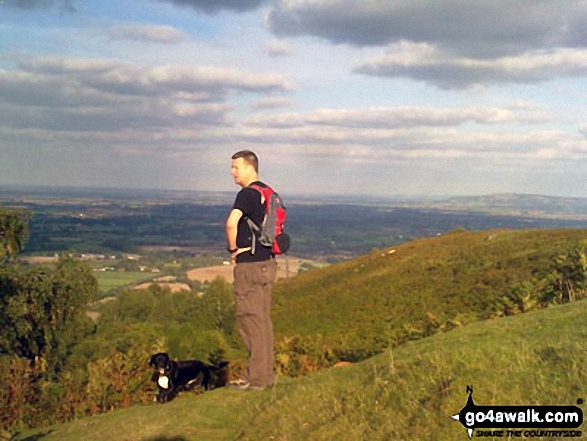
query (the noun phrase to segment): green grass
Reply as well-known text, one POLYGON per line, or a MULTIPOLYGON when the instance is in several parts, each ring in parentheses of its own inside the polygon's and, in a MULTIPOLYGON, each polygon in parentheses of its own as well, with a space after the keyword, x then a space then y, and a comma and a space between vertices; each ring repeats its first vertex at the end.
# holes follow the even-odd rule
POLYGON ((140 281, 151 279, 154 277, 148 273, 137 271, 121 272, 123 271, 105 271, 103 272, 94 272, 99 284, 99 289, 102 294, 106 293, 114 289, 134 284, 140 281))
POLYGON ((503 297, 513 285, 539 280, 552 270, 553 258, 578 247, 586 248, 587 231, 582 230, 456 232, 440 237, 415 241, 389 249, 377 250, 361 258, 306 273, 275 285, 273 318, 276 331, 276 356, 281 372, 310 372, 338 359, 363 360, 348 368, 326 369, 296 380, 282 376, 273 391, 242 393, 221 389, 198 396, 187 393, 168 405, 143 405, 19 435, 18 440, 68 441, 73 439, 148 441, 227 440, 357 440, 438 440, 467 439, 463 427, 447 417, 459 411, 466 403, 465 385, 474 385, 476 404, 574 404, 578 398, 585 398, 587 354, 581 344, 587 333, 587 302, 579 302, 504 318, 503 297))
POLYGON ((524 282, 539 280, 551 271, 554 257, 579 246, 586 247, 587 230, 533 230, 521 231, 499 230, 479 232, 457 232, 430 239, 422 239, 389 248, 377 250, 363 257, 318 270, 305 273, 285 283, 277 284, 274 294, 274 326, 280 341, 296 337, 315 342, 316 350, 335 352, 339 358, 357 360, 376 354, 389 345, 397 344, 442 330, 505 314, 504 297, 512 287, 524 282))
POLYGON ((587 302, 581 301, 517 316, 483 321, 401 346, 349 367, 328 369, 296 380, 280 378, 275 389, 261 392, 242 392, 220 389, 200 395, 184 394, 171 403, 163 405, 143 405, 20 434, 14 440, 72 441, 76 440, 117 441, 264 440, 454 440, 467 439, 464 427, 448 417, 460 411, 466 401, 466 385, 473 385, 475 402, 479 405, 575 405, 579 398, 587 399, 587 351, 583 343, 587 335, 587 302))

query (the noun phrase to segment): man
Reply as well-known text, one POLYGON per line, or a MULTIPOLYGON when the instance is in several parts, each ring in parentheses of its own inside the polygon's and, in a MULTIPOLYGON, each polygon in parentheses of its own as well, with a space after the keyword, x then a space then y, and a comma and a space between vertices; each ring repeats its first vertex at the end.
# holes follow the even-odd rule
POLYGON ((274 381, 273 329, 270 314, 271 290, 277 271, 277 265, 271 249, 258 243, 253 247, 253 233, 247 222, 247 217, 258 226, 262 225, 265 213, 264 201, 260 192, 248 186, 254 184, 262 187, 266 185, 258 180, 258 157, 252 151, 242 151, 232 155, 231 172, 236 184, 241 187, 226 223, 227 248, 230 253, 234 270, 234 285, 237 328, 249 352, 248 366, 242 379, 230 382, 227 386, 241 390, 262 390, 272 385, 274 381))

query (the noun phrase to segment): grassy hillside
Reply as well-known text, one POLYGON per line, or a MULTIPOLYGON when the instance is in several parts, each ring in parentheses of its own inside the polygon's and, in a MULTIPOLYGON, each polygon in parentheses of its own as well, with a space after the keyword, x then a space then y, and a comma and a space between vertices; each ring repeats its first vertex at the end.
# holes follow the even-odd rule
MULTIPOLYGON (((197 398, 186 396, 188 408, 179 401, 161 407, 145 406, 85 420, 85 424, 109 432, 109 417, 128 439, 161 440, 214 439, 271 439, 301 439, 329 439, 339 431, 355 439, 386 439, 385 432, 394 434, 393 439, 412 439, 407 431, 423 418, 418 412, 419 405, 432 406, 424 412, 437 418, 445 412, 443 400, 452 405, 464 392, 464 383, 493 378, 490 369, 499 368, 497 378, 523 371, 532 383, 517 381, 508 385, 510 403, 527 397, 530 392, 553 386, 557 391, 551 398, 581 391, 582 383, 570 383, 582 378, 574 359, 567 359, 572 349, 583 358, 577 343, 582 334, 565 334, 562 323, 533 330, 531 318, 523 318, 529 329, 514 324, 507 333, 502 332, 510 317, 587 294, 587 230, 514 231, 500 230, 481 232, 458 232, 375 251, 358 259, 304 274, 276 285, 274 308, 277 368, 283 378, 312 373, 341 360, 360 361, 375 358, 347 369, 323 372, 298 380, 282 380, 274 391, 242 396, 223 389, 197 398), (527 338, 539 344, 525 344, 516 337, 534 330, 527 338), (394 422, 392 427, 386 419, 395 417, 393 412, 409 415, 394 422), (430 341, 435 342, 434 350, 420 349, 430 341), (455 344, 448 336, 463 335, 455 344), (503 354, 495 341, 507 348, 503 354), (513 367, 507 367, 509 351, 513 367), (497 366, 492 354, 498 355, 497 366)), ((209 322, 193 323, 200 313, 192 308, 196 304, 186 296, 165 303, 165 297, 151 292, 151 307, 141 293, 131 292, 123 303, 106 305, 114 308, 111 324, 129 315, 138 327, 125 347, 146 349, 156 343, 155 328, 147 323, 157 301, 179 313, 180 323, 166 349, 176 358, 196 357, 195 348, 210 349, 210 340, 198 340, 203 332, 217 322, 223 325, 215 331, 223 349, 232 333, 231 290, 225 285, 219 292, 223 313, 221 323, 214 314, 216 302, 210 292, 202 298, 201 313, 210 312, 209 322), (137 306, 147 307, 145 314, 137 315, 137 306), (193 310, 187 322, 184 311, 193 310)), ((111 383, 117 375, 108 375, 117 359, 102 350, 100 364, 106 367, 97 394, 103 388, 126 394, 111 383)), ((118 354, 133 366, 128 378, 136 378, 143 370, 147 382, 149 373, 131 352, 118 354)), ((226 353, 236 371, 243 360, 234 355, 232 345, 226 353)), ((490 399, 500 398, 493 380, 490 399)), ((76 393, 88 402, 84 384, 76 393)), ((114 347, 111 341, 102 339, 103 349, 114 347)), ((115 400, 103 409, 118 408, 121 404, 115 400)), ((425 424, 416 424, 425 440, 425 424)), ((581 303, 570 305, 583 315, 581 303)), ((115 336, 127 335, 117 329, 115 336)), ((91 341, 84 349, 96 347, 91 341)), ((126 404, 138 402, 128 397, 126 404)))
POLYGON ((198 396, 186 394, 166 405, 144 405, 20 434, 15 440, 70 441, 88 440, 97 441, 133 441, 278 440, 413 440, 467 440, 464 428, 448 417, 461 410, 466 401, 465 385, 473 385, 476 404, 517 405, 538 404, 573 405, 587 394, 587 352, 582 341, 587 335, 587 302, 581 301, 521 315, 480 322, 421 340, 407 343, 392 351, 388 350, 371 359, 348 367, 329 369, 297 380, 281 379, 273 390, 246 393, 220 389, 198 396))
POLYGON ((430 239, 423 239, 375 251, 366 256, 317 271, 309 272, 278 286, 275 291, 274 312, 274 325, 279 338, 279 346, 283 351, 294 349, 320 364, 319 358, 361 360, 380 352, 384 348, 484 319, 516 314, 538 306, 537 301, 545 281, 553 272, 554 258, 577 249, 585 249, 587 242, 587 230, 530 230, 524 231, 499 230, 479 232, 455 232, 430 239))

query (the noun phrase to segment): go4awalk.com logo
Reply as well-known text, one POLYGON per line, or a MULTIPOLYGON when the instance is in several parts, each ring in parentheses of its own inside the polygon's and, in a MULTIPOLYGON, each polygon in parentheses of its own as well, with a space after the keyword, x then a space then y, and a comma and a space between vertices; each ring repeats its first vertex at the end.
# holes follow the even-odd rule
MULTIPOLYGON (((472 396, 473 390, 471 386, 467 386, 468 399, 466 404, 459 413, 451 416, 451 418, 458 421, 465 427, 470 439, 474 434, 478 437, 491 437, 495 438, 504 437, 512 438, 519 437, 579 438, 582 433, 578 430, 568 430, 579 428, 583 422, 583 414, 581 409, 576 406, 479 406, 474 403, 472 396), (497 428, 501 430, 487 430, 497 428)), ((578 404, 582 404, 582 400, 578 400, 578 404)))

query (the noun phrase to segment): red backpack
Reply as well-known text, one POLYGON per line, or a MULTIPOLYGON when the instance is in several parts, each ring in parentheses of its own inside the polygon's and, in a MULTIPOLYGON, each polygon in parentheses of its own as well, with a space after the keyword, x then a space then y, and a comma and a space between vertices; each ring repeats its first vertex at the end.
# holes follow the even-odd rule
POLYGON ((262 246, 271 247, 273 255, 286 253, 290 246, 290 236, 284 232, 284 226, 287 215, 286 209, 281 198, 274 190, 267 186, 263 187, 258 185, 250 185, 249 187, 259 191, 264 199, 265 213, 262 225, 258 226, 251 220, 247 218, 247 222, 251 230, 252 236, 251 254, 255 253, 257 239, 262 246))

